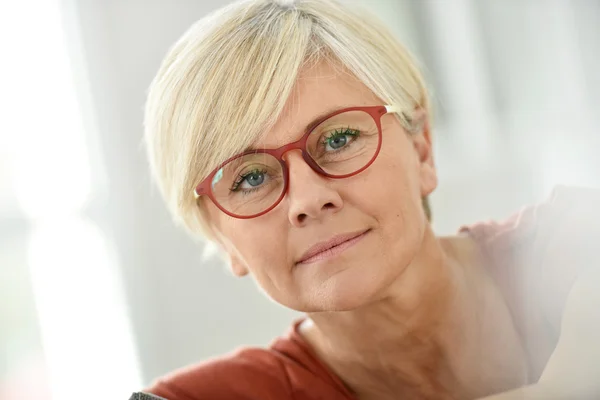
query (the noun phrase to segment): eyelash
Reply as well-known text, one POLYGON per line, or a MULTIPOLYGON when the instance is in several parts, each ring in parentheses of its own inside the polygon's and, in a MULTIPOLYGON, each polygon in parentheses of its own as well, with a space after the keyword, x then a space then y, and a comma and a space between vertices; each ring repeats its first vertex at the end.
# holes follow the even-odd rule
POLYGON ((331 134, 323 139, 322 145, 325 146, 327 145, 329 140, 338 136, 344 136, 349 135, 347 136, 357 137, 360 135, 360 131, 346 127, 348 128, 343 128, 337 129, 330 133, 331 134))
MULTIPOLYGON (((249 175, 256 174, 266 174, 267 170, 263 169, 263 170, 256 169, 241 175, 238 175, 238 178, 234 181, 233 185, 230 189, 230 191, 234 192, 238 191, 239 187, 239 186, 249 175)), ((251 192, 259 189, 257 186, 256 188, 244 190, 244 193, 251 193, 251 192)))
MULTIPOLYGON (((329 140, 338 136, 347 136, 357 137, 360 135, 360 131, 348 127, 344 128, 337 129, 330 133, 330 135, 325 138, 322 143, 323 147, 327 145, 329 140)), ((235 181, 229 191, 235 192, 239 190, 239 187, 249 175, 256 174, 265 174, 268 172, 264 170, 255 169, 239 176, 235 181)), ((244 193, 251 193, 259 189, 259 187, 248 189, 244 190, 244 193)))

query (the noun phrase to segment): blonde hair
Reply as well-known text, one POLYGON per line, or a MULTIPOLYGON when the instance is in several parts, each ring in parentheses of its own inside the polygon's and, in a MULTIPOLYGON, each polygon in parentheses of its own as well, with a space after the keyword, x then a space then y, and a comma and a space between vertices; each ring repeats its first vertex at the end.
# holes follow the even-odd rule
MULTIPOLYGON (((145 138, 152 171, 169 208, 177 222, 182 223, 194 234, 213 236, 204 210, 193 194, 195 186, 224 160, 248 147, 275 123, 290 95, 298 74, 303 68, 323 60, 342 67, 354 75, 387 104, 393 104, 403 111, 400 117, 407 130, 413 131, 411 114, 419 107, 430 114, 430 105, 424 81, 418 68, 408 52, 379 20, 361 10, 354 10, 333 0, 246 0, 231 4, 199 20, 174 44, 164 59, 149 89, 145 111, 145 138)), ((429 206, 424 198, 425 210, 429 217, 429 206)))

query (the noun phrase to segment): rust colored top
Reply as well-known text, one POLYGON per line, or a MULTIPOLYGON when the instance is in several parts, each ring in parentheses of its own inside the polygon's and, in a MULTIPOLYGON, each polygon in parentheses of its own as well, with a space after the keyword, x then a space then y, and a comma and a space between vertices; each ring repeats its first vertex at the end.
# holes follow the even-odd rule
MULTIPOLYGON (((591 267, 600 268, 600 258, 595 246, 600 239, 600 192, 592 189, 557 187, 547 202, 525 208, 503 222, 489 221, 462 228, 477 242, 485 258, 486 266, 504 294, 518 330, 529 355, 532 380, 537 380, 558 340, 561 315, 569 291, 582 268, 591 267)), ((287 334, 275 340, 267 348, 243 348, 235 352, 181 369, 161 378, 144 391, 172 400, 356 400, 351 391, 318 358, 297 330, 301 320, 295 322, 287 334)))
POLYGON ((175 372, 157 381, 152 388, 145 391, 173 400, 292 400, 324 399, 331 400, 354 400, 352 394, 336 376, 323 364, 298 332, 300 320, 295 322, 287 334, 277 339, 267 348, 244 348, 230 354, 200 363, 175 372))

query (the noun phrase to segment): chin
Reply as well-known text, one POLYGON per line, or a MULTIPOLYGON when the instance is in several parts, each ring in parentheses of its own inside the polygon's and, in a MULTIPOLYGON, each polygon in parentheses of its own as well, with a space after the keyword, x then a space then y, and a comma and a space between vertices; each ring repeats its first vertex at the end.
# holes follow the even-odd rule
POLYGON ((351 311, 370 304, 382 298, 389 284, 384 278, 386 274, 380 273, 376 274, 373 270, 365 270, 362 268, 350 268, 336 274, 320 284, 317 290, 311 291, 308 310, 301 310, 305 312, 324 312, 351 311))

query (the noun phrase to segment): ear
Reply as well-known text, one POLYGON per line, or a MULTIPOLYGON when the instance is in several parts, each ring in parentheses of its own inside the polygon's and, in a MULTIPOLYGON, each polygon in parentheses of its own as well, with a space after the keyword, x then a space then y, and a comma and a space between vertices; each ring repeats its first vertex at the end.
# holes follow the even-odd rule
POLYGON ((214 235, 215 240, 226 255, 229 260, 229 265, 233 274, 238 277, 242 277, 248 274, 249 270, 246 263, 233 245, 228 238, 223 235, 217 228, 213 226, 212 228, 214 235))
POLYGON ((246 265, 240 258, 235 255, 228 253, 229 254, 230 262, 230 267, 232 271, 233 274, 238 277, 242 277, 248 275, 249 271, 246 265))
POLYGON ((418 156, 421 190, 421 197, 429 196, 437 186, 437 174, 434 161, 430 127, 429 119, 427 113, 421 109, 415 111, 414 120, 414 125, 420 129, 411 135, 414 147, 418 156))

